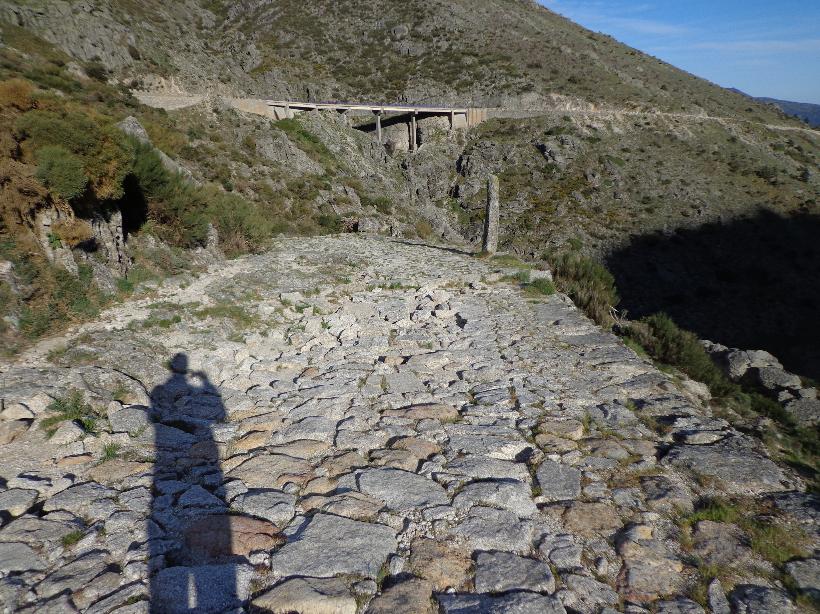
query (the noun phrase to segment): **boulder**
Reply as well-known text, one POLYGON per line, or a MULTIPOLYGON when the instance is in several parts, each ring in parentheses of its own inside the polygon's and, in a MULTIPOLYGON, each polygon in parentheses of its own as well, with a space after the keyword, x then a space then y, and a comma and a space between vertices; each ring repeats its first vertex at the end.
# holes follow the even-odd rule
POLYGON ((434 614, 431 601, 433 588, 429 581, 417 578, 409 578, 388 587, 369 604, 365 614, 395 614, 399 612, 409 614, 434 614))

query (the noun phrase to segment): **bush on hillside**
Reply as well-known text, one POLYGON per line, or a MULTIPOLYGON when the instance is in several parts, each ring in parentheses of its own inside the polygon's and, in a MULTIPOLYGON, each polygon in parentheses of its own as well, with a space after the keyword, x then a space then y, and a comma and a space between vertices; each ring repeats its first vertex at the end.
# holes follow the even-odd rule
POLYGON ((0 107, 12 107, 20 111, 27 111, 34 107, 33 93, 34 89, 30 82, 19 78, 15 78, 0 82, 0 107))
POLYGON ((17 252, 14 256, 15 272, 35 289, 34 294, 27 298, 20 311, 20 331, 26 338, 35 339, 75 321, 92 317, 97 314, 105 301, 92 282, 93 272, 89 265, 79 265, 79 275, 75 276, 65 270, 49 263, 42 257, 17 252))
POLYGON ((133 137, 127 137, 134 155, 134 161, 130 173, 136 178, 141 190, 147 194, 153 195, 158 197, 168 190, 174 179, 171 173, 164 166, 162 160, 154 147, 133 137))
POLYGON ((77 198, 83 194, 88 183, 88 178, 85 174, 82 160, 77 156, 71 153, 61 146, 51 145, 40 148, 36 153, 36 158, 38 165, 36 176, 51 192, 67 200, 77 198))
POLYGON ((615 285, 615 279, 604 266, 576 251, 570 251, 557 254, 547 254, 546 258, 551 266, 557 287, 566 294, 592 319, 600 325, 609 329, 614 323, 610 310, 620 302, 615 285))
POLYGON ((219 233, 222 249, 230 256, 260 250, 266 239, 274 233, 272 216, 266 215, 259 204, 249 202, 239 194, 223 192, 217 186, 194 186, 183 177, 171 172, 163 166, 162 161, 153 147, 132 139, 131 144, 134 154, 134 161, 131 172, 148 202, 149 214, 163 238, 174 244, 189 247, 204 245, 207 238, 208 224, 212 223, 219 233))
POLYGON ((216 228, 220 237, 222 247, 227 256, 235 256, 243 253, 260 251, 268 238, 273 234, 272 220, 263 212, 258 204, 252 203, 239 195, 232 193, 224 193, 212 186, 203 188, 202 192, 208 206, 204 213, 206 217, 216 228))
POLYGON ((92 117, 83 113, 69 111, 61 112, 36 109, 23 114, 16 123, 18 137, 23 141, 24 149, 35 153, 42 148, 50 146, 60 147, 81 159, 89 186, 98 200, 119 199, 123 194, 123 181, 133 165, 133 150, 122 133, 101 117, 92 117))
POLYGON ((688 376, 707 385, 714 397, 723 397, 734 394, 739 390, 738 386, 729 381, 712 360, 696 336, 691 332, 680 329, 669 316, 663 313, 658 313, 629 324, 624 333, 626 337, 632 339, 645 349, 655 360, 678 368, 688 376))
POLYGON ((104 83, 109 77, 109 71, 100 61, 91 61, 86 64, 85 69, 86 74, 91 78, 104 83))

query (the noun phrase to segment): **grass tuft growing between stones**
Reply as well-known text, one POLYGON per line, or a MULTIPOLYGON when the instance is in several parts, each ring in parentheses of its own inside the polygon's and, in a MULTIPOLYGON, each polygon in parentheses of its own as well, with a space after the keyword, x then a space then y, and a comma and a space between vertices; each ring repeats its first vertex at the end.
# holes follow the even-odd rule
POLYGON ((687 526, 691 526, 703 520, 726 523, 734 523, 740 516, 738 508, 734 505, 727 501, 719 499, 704 499, 699 504, 696 510, 682 518, 681 522, 687 526))
POLYGON ((548 279, 544 278, 538 278, 527 284, 525 288, 525 292, 530 295, 537 296, 550 296, 556 293, 556 289, 554 283, 548 279))
POLYGON ((112 399, 124 404, 127 403, 131 396, 131 392, 129 390, 124 384, 123 382, 118 382, 117 386, 111 391, 112 399))
POLYGON ((74 530, 67 534, 62 537, 60 541, 63 546, 67 548, 72 546, 79 542, 84 536, 84 532, 80 530, 74 530))
POLYGON ((203 308, 193 314, 199 319, 215 318, 218 319, 229 319, 239 328, 246 329, 258 324, 259 318, 240 305, 229 304, 225 303, 220 303, 215 305, 203 308))
MULTIPOLYGON (((693 512, 679 516, 676 521, 681 530, 680 541, 682 548, 687 551, 692 549, 692 529, 698 522, 709 521, 736 525, 745 533, 748 545, 753 552, 776 568, 774 579, 783 582, 795 596, 799 592, 789 584, 791 577, 784 571, 784 564, 791 560, 809 556, 806 546, 811 540, 801 528, 786 524, 779 518, 770 514, 770 510, 758 501, 746 499, 731 500, 722 498, 706 498, 699 501, 693 512)), ((734 584, 734 572, 731 565, 723 566, 708 564, 698 558, 690 561, 697 567, 698 577, 688 593, 690 597, 702 605, 708 605, 708 586, 712 580, 719 579, 724 586, 734 584)))
POLYGON ((700 521, 707 521, 734 524, 741 528, 748 537, 751 549, 765 560, 778 567, 792 559, 807 556, 805 544, 809 543, 807 535, 800 527, 787 526, 778 518, 770 515, 754 501, 740 500, 736 501, 722 498, 705 498, 700 501, 693 512, 680 516, 677 523, 683 530, 687 531, 700 521))
POLYGON ((60 424, 66 421, 73 421, 87 433, 94 433, 96 429, 98 416, 91 406, 85 402, 82 393, 76 389, 70 391, 66 396, 57 398, 46 408, 54 414, 46 418, 40 423, 40 427, 47 432, 48 437, 53 436, 60 424))
POLYGON ((106 462, 118 458, 120 454, 121 448, 120 444, 113 442, 111 442, 104 445, 103 448, 101 462, 106 462))

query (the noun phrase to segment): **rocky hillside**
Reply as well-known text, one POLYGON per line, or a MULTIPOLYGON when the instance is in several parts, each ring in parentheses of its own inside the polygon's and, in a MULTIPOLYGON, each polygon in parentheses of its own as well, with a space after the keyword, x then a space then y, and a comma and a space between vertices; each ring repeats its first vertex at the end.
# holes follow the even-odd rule
POLYGON ((28 0, 24 3, 3 1, 3 19, 36 32, 82 62, 98 62, 124 79, 133 79, 149 88, 258 94, 267 97, 393 101, 448 101, 477 106, 511 106, 519 108, 552 108, 556 104, 636 108, 729 116, 758 121, 782 120, 786 117, 772 108, 703 81, 602 35, 590 32, 529 0, 390 0, 377 6, 358 0, 322 0, 307 4, 293 0, 259 1, 186 0, 169 4, 158 0, 71 3, 61 0, 28 0))
MULTIPOLYGON (((546 274, 503 259, 481 259, 444 249, 390 239, 342 237, 276 240, 270 252, 214 266, 202 275, 181 275, 55 340, 38 345, 4 370, 4 406, 0 420, 0 600, 13 612, 50 612, 207 612, 415 612, 535 613, 661 612, 805 612, 817 590, 817 501, 798 474, 711 407, 707 388, 678 374, 665 374, 583 316, 566 297, 532 281, 546 274)), ((749 369, 749 357, 732 356, 734 370, 749 369)))
MULTIPOLYGON (((263 250, 273 234, 313 234, 355 229, 423 237, 433 233, 458 241, 445 215, 425 195, 416 200, 408 170, 364 133, 350 129, 348 123, 317 118, 273 124, 267 119, 237 112, 219 98, 172 114, 140 105, 127 88, 107 78, 106 70, 93 63, 81 63, 26 29, 0 22, 6 46, 0 49, 0 276, 0 334, 6 354, 77 319, 92 317, 103 306, 130 293, 135 284, 198 267, 216 258, 263 250)), ((440 151, 453 147, 454 139, 438 139, 440 151)))

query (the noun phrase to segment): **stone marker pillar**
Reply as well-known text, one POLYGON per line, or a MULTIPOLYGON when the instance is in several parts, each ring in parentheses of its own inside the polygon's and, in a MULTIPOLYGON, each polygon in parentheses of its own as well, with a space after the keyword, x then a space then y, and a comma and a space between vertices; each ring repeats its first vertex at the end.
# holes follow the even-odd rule
POLYGON ((493 254, 497 251, 498 239, 499 213, 499 181, 497 176, 493 175, 489 175, 487 183, 487 200, 484 225, 484 229, 482 251, 489 254, 493 254))

